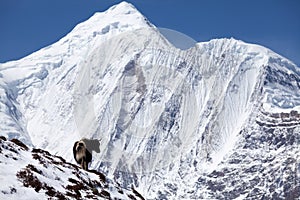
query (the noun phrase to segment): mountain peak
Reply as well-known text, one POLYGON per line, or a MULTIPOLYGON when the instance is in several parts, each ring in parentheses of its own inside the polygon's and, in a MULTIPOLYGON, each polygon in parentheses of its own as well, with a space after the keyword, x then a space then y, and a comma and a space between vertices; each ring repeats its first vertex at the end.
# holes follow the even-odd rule
POLYGON ((112 10, 120 12, 127 13, 132 12, 130 11, 138 12, 138 11, 135 7, 135 6, 128 2, 124 1, 120 2, 120 3, 113 6, 108 9, 108 11, 114 11, 112 10))
POLYGON ((49 62, 48 58, 53 59, 55 58, 56 62, 62 62, 61 58, 79 53, 78 57, 82 57, 83 51, 89 51, 92 47, 105 41, 119 34, 124 32, 136 30, 143 28, 154 27, 133 5, 124 1, 120 3, 111 7, 105 11, 99 12, 94 13, 91 17, 84 21, 76 25, 68 34, 63 37, 58 41, 35 52, 23 58, 18 61, 13 61, 1 64, 6 65, 15 64, 22 60, 22 62, 28 65, 34 64, 38 60, 47 60, 44 62, 49 62))
POLYGON ((107 10, 103 12, 97 12, 87 20, 77 25, 71 33, 74 32, 78 35, 84 35, 83 32, 86 34, 91 32, 94 36, 98 34, 106 34, 114 30, 119 30, 120 32, 139 28, 152 26, 146 18, 131 4, 124 1, 118 4, 111 7, 107 10))

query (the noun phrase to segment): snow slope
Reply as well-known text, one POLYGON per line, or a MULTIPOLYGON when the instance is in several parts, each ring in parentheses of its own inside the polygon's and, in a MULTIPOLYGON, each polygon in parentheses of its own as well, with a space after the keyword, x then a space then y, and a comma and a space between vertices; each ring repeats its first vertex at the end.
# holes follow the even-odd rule
POLYGON ((44 149, 63 157, 68 161, 74 162, 70 151, 74 142, 82 137, 101 139, 101 152, 95 156, 91 167, 105 173, 109 178, 117 180, 124 188, 128 188, 133 184, 148 198, 188 199, 237 198, 284 198, 300 196, 299 171, 300 115, 300 69, 286 59, 263 47, 232 39, 217 39, 201 43, 187 50, 177 49, 165 39, 153 25, 130 4, 123 2, 101 13, 97 13, 88 20, 78 25, 66 36, 54 44, 38 51, 20 60, 0 64, 1 112, 1 134, 9 138, 18 138, 28 145, 44 149))
POLYGON ((0 199, 44 199, 48 198, 63 199, 96 199, 140 199, 140 200, 144 199, 135 189, 127 190, 122 189, 117 183, 112 180, 107 179, 104 175, 94 170, 88 172, 81 169, 77 166, 67 162, 61 157, 52 155, 48 152, 41 149, 31 149, 17 139, 7 141, 5 137, 0 137, 0 150, 1 182, 6 184, 1 184, 0 195, 0 199))

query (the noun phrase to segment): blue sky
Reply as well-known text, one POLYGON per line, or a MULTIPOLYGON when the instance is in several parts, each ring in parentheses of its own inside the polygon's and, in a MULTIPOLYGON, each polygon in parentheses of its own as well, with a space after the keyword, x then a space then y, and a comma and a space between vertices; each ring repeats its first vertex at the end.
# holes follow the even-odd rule
MULTIPOLYGON (((294 0, 193 0, 127 0, 131 3, 156 26, 175 30, 185 34, 191 37, 197 41, 207 41, 214 38, 232 37, 238 39, 251 43, 256 43, 265 46, 289 59, 300 66, 300 0, 294 0)), ((107 10, 105 9, 121 1, 114 0, 15 0, 0 0, 0 62, 11 60, 19 59, 41 48, 53 43, 71 31, 75 25, 89 18, 94 12, 107 10)))

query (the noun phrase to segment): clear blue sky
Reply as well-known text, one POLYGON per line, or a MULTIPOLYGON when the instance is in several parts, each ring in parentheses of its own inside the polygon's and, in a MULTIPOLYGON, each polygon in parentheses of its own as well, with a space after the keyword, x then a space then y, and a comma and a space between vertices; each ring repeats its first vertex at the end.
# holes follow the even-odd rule
MULTIPOLYGON (((251 43, 256 43, 267 47, 291 60, 300 67, 300 0, 185 0, 128 0, 156 26, 176 30, 185 34, 193 38, 197 41, 207 41, 214 38, 233 37, 251 43)), ((95 12, 104 10, 121 1, 115 0, 0 0, 0 62, 4 62, 10 60, 18 59, 35 51, 56 41, 72 30, 75 25, 87 19, 95 12)))

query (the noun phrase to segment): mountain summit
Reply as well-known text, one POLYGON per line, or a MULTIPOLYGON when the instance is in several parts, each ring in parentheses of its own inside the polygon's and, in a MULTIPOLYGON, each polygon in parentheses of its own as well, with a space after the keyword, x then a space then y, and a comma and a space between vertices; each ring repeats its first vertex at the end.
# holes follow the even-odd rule
POLYGON ((122 188, 136 187, 147 199, 231 199, 239 198, 252 199, 295 199, 300 197, 299 175, 300 171, 300 70, 295 64, 264 47, 232 39, 215 39, 208 42, 201 42, 186 50, 177 49, 161 35, 157 28, 153 25, 129 3, 123 2, 103 12, 95 14, 88 20, 79 24, 68 34, 57 42, 34 53, 20 60, 0 64, 0 106, 1 134, 9 139, 17 138, 30 147, 44 149, 74 163, 72 149, 74 142, 83 137, 97 139, 101 139, 100 154, 93 154, 92 164, 89 168, 99 171, 120 184, 122 188))

